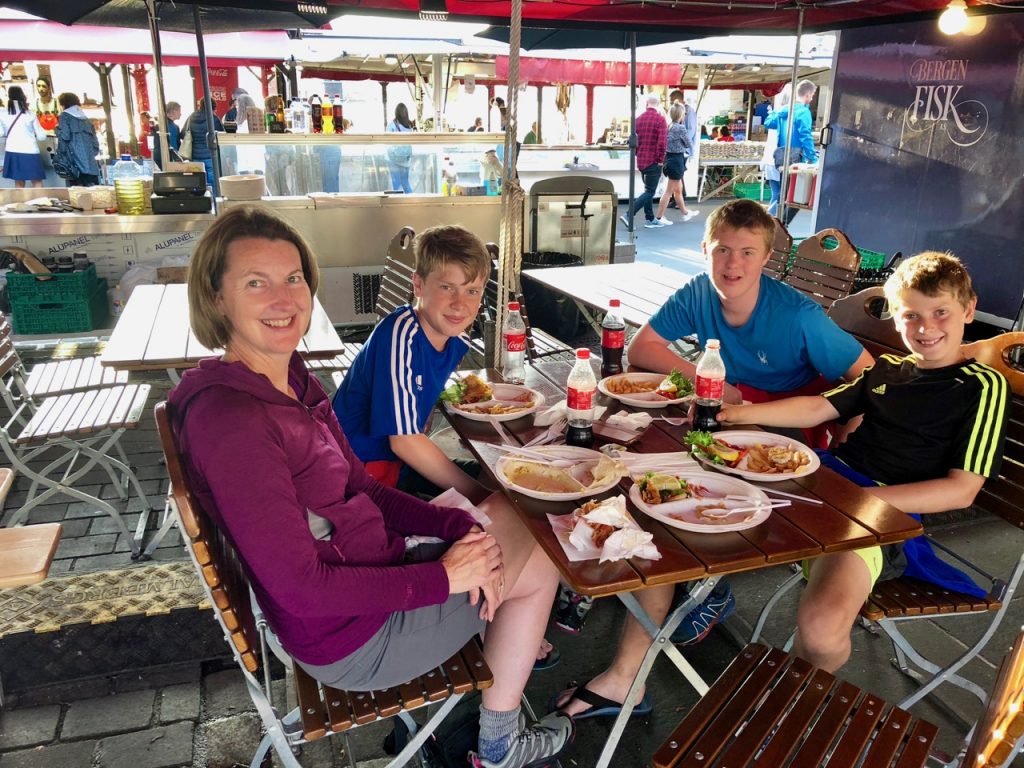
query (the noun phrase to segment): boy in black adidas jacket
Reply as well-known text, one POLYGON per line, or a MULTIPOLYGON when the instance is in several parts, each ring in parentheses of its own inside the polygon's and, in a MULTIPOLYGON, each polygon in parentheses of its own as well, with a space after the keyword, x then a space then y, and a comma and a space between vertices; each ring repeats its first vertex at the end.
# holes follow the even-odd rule
MULTIPOLYGON (((862 422, 846 441, 822 456, 822 462, 907 513, 937 513, 970 506, 986 478, 998 476, 1008 410, 1009 387, 1001 373, 961 354, 964 326, 973 320, 977 299, 966 270, 953 255, 926 251, 901 264, 885 284, 885 298, 910 355, 883 355, 856 379, 815 397, 800 397, 762 404, 723 407, 718 418, 724 424, 758 424, 768 426, 809 427, 826 421, 864 416, 862 422)), ((808 582, 798 610, 795 653, 831 672, 842 666, 850 655, 850 629, 877 579, 908 575, 965 593, 984 594, 966 575, 937 558, 923 537, 902 544, 833 554, 805 562, 804 571, 808 582)))

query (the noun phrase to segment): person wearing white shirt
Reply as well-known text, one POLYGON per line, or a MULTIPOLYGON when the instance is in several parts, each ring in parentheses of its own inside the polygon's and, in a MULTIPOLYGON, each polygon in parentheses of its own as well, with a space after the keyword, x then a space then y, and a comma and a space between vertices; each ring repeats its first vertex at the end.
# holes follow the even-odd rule
POLYGON ((13 85, 8 92, 9 99, 6 112, 0 111, 0 137, 7 137, 3 161, 3 177, 13 180, 16 188, 24 188, 30 181, 33 187, 42 187, 45 174, 38 143, 48 136, 39 123, 34 113, 29 111, 27 99, 22 88, 13 85))

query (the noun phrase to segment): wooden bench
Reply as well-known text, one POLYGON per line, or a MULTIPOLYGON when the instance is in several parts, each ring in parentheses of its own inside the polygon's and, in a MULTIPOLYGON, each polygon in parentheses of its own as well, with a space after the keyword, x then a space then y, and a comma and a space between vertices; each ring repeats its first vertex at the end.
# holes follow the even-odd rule
POLYGON ((355 727, 400 715, 414 737, 388 766, 396 768, 407 763, 465 693, 490 687, 494 680, 476 637, 445 663, 404 684, 391 689, 376 691, 343 691, 320 685, 280 650, 293 678, 297 707, 280 716, 272 704, 267 649, 277 643, 251 595, 246 572, 236 550, 191 493, 173 430, 171 408, 166 402, 156 406, 156 421, 171 483, 171 497, 182 529, 189 540, 185 543, 265 728, 266 732, 251 765, 260 765, 271 745, 284 765, 296 768, 300 765, 291 749, 331 734, 346 734, 355 727), (408 713, 425 705, 444 701, 443 705, 418 729, 408 713))
POLYGON ((762 273, 774 279, 782 280, 788 269, 793 240, 784 223, 774 216, 775 229, 772 249, 768 261, 762 269, 762 273))
POLYGON ((861 257, 847 236, 838 229, 829 228, 812 235, 801 242, 793 260, 782 280, 806 295, 827 310, 834 301, 849 294, 858 273, 861 257), (824 241, 830 237, 837 241, 836 248, 826 248, 824 241))
POLYGON ((895 354, 904 357, 908 352, 891 316, 886 314, 886 300, 881 286, 874 286, 842 298, 837 299, 827 311, 830 318, 841 328, 857 338, 871 355, 876 358, 883 354, 895 354))
MULTIPOLYGON (((956 764, 931 752, 939 728, 783 651, 751 643, 745 647, 706 694, 696 704, 652 757, 655 768, 819 768, 922 768, 933 755, 948 767, 956 764)), ((966 768, 992 768, 1010 765, 1024 742, 1024 635, 1020 634, 1003 662, 985 711, 973 730, 960 765, 966 768)))

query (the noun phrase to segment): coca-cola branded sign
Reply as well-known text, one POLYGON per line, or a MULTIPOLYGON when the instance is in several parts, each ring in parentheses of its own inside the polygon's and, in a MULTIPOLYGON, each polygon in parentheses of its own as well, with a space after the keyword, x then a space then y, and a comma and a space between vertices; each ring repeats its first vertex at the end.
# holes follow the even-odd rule
MULTIPOLYGON (((238 87, 238 72, 236 67, 211 67, 207 70, 209 76, 211 95, 216 105, 215 110, 218 116, 229 110, 232 91, 238 87)), ((203 98, 202 81, 200 73, 197 67, 194 81, 196 99, 203 98)))

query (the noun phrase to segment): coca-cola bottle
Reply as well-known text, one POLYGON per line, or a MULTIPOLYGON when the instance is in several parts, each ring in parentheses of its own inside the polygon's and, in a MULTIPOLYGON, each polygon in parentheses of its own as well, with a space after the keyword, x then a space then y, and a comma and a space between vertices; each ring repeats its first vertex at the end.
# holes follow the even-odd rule
POLYGON ((625 338, 625 324, 621 315, 620 300, 614 298, 609 300, 609 307, 602 322, 602 359, 601 374, 602 378, 622 373, 623 369, 622 362, 625 338))
POLYGON ((716 417, 721 407, 724 390, 726 374, 725 365, 720 353, 720 341, 716 339, 708 339, 703 353, 697 364, 695 382, 696 407, 693 423, 693 430, 714 431, 720 428, 716 417))
POLYGON ((567 415, 568 427, 566 435, 566 443, 573 446, 590 447, 593 442, 593 415, 594 397, 597 386, 597 381, 590 363, 590 350, 585 348, 576 349, 576 361, 567 381, 567 415))
POLYGON ((319 95, 315 94, 309 100, 310 109, 311 127, 312 133, 323 133, 322 108, 322 102, 319 95))
POLYGON ((503 348, 503 357, 502 378, 506 383, 517 384, 522 384, 525 380, 526 326, 521 314, 520 302, 512 301, 508 303, 508 313, 502 328, 503 348))
POLYGON ((335 94, 333 98, 333 111, 334 131, 336 134, 340 134, 344 132, 343 117, 343 110, 341 98, 339 94, 335 94))

